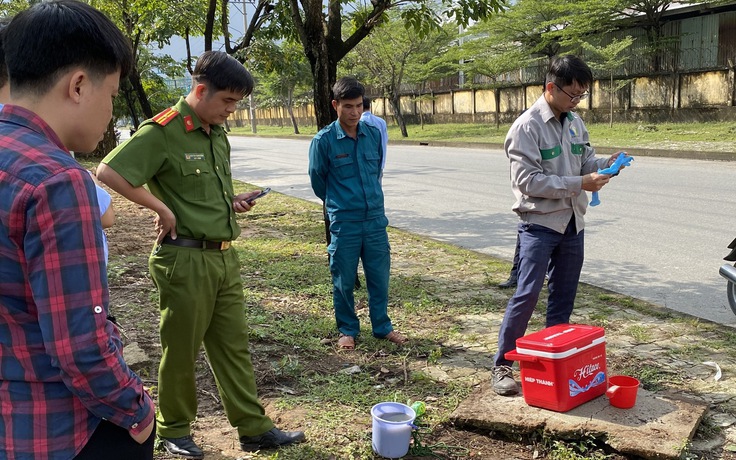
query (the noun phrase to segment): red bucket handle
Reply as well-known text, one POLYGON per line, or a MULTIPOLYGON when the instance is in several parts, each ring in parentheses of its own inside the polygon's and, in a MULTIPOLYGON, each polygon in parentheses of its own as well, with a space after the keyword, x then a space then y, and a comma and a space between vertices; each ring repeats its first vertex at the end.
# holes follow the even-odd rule
POLYGON ((530 362, 535 363, 539 361, 539 357, 535 356, 528 355, 517 353, 516 350, 512 350, 504 354, 505 359, 515 361, 526 362, 530 362))

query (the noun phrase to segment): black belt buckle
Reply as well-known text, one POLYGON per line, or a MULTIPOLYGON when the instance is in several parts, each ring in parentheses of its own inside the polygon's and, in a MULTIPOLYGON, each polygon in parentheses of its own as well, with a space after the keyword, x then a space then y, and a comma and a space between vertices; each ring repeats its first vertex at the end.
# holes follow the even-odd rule
POLYGON ((185 238, 179 237, 181 238, 174 239, 167 235, 162 241, 163 244, 169 244, 175 246, 202 249, 216 249, 222 251, 229 249, 231 246, 231 241, 213 241, 185 238))
POLYGON ((216 249, 222 251, 229 249, 231 245, 231 241, 210 241, 204 240, 206 241, 202 241, 204 249, 216 249))

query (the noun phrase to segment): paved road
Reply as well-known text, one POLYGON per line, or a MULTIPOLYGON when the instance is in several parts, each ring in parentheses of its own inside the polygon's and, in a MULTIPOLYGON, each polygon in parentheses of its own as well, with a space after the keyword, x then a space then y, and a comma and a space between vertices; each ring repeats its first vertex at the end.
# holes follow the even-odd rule
MULTIPOLYGON (((736 326, 736 317, 729 308, 725 296, 725 280, 717 274, 727 245, 736 234, 734 223, 736 215, 736 163, 643 157, 637 157, 633 164, 601 191, 601 206, 589 208, 586 218, 586 259, 581 281, 650 301, 662 306, 720 323, 736 326)), ((517 217, 510 210, 513 200, 509 184, 507 159, 501 150, 391 145, 384 178, 387 213, 392 226, 510 260, 513 255, 517 217)), ((233 137, 233 169, 236 178, 294 196, 318 202, 311 190, 306 173, 308 140, 233 137)))

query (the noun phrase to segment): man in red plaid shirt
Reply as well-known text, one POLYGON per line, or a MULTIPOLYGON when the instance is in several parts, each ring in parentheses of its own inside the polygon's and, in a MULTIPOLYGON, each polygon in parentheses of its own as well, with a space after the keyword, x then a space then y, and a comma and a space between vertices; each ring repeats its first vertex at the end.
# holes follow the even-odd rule
POLYGON ((132 66, 132 49, 123 35, 102 13, 81 2, 69 0, 38 4, 18 14, 3 32, 12 101, 0 111, 0 460, 132 460, 153 458, 154 407, 138 376, 129 369, 123 358, 121 341, 116 327, 108 319, 108 292, 100 219, 94 183, 87 172, 71 157, 69 150, 85 152, 93 150, 101 138, 112 115, 112 99, 118 92, 119 80, 132 66))

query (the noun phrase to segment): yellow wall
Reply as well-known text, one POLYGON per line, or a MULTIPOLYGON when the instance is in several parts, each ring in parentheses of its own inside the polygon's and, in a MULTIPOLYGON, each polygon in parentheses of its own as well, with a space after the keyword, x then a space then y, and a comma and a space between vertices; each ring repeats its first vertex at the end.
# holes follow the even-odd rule
POLYGON ((465 114, 470 114, 474 113, 474 109, 473 98, 474 94, 472 90, 468 90, 462 91, 455 91, 453 101, 454 113, 465 114))
POLYGON ((476 113, 494 113, 496 110, 496 103, 495 99, 494 90, 483 89, 485 90, 476 90, 475 95, 475 103, 476 113))
POLYGON ((443 93, 435 95, 435 113, 448 114, 452 113, 452 93, 443 93))
POLYGON ((527 104, 527 108, 534 104, 539 98, 543 93, 544 89, 544 85, 533 85, 525 87, 525 92, 527 104))
MULTIPOLYGON (((717 107, 732 107, 731 95, 736 93, 736 78, 730 77, 727 69, 687 74, 631 78, 627 86, 615 93, 613 103, 615 109, 631 108, 642 109, 717 107)), ((471 115, 475 121, 475 114, 491 114, 496 112, 516 116, 535 102, 542 93, 543 85, 532 85, 500 88, 500 103, 497 109, 493 89, 461 90, 436 93, 417 102, 413 95, 402 96, 400 100, 402 112, 407 115, 418 114, 420 109, 423 114, 456 115, 471 115)), ((608 109, 610 105, 610 94, 605 90, 610 84, 607 79, 593 82, 591 99, 580 104, 579 109, 608 109)), ((259 119, 288 119, 288 112, 280 108, 260 108, 255 116, 259 119)), ((372 109, 375 114, 388 119, 393 113, 386 98, 374 98, 372 109)), ((293 108, 297 118, 314 118, 314 107, 310 104, 293 108)), ((233 119, 245 123, 250 121, 248 109, 241 109, 234 114, 233 119)))
POLYGON ((680 103, 680 107, 693 107, 722 105, 723 101, 727 101, 729 96, 728 74, 724 72, 707 72, 709 73, 694 75, 683 75, 680 87, 681 88, 680 103))
POLYGON ((642 108, 670 107, 673 99, 671 82, 662 77, 642 77, 633 79, 631 93, 631 107, 642 108))
POLYGON ((403 96, 400 98, 401 114, 414 114, 414 107, 413 96, 403 96))

